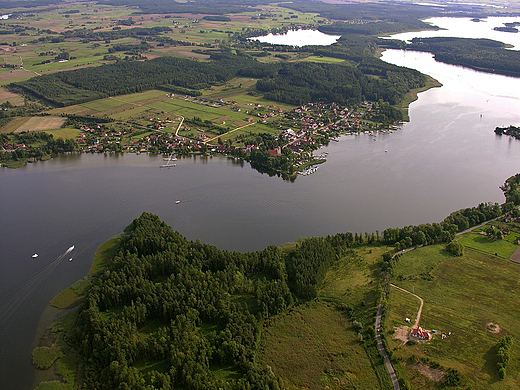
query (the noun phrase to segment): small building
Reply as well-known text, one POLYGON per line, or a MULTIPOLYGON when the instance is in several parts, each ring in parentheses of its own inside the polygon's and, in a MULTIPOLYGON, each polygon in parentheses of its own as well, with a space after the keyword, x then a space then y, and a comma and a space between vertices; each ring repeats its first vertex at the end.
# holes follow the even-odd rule
POLYGON ((430 338, 430 334, 425 330, 420 327, 417 327, 413 328, 411 333, 411 337, 421 340, 429 340, 430 338))

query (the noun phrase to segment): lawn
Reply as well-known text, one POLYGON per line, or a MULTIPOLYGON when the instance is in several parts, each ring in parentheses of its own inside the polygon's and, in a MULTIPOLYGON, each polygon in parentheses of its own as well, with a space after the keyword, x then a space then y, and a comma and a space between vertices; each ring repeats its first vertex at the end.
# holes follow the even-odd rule
MULTIPOLYGON (((495 256, 469 249, 460 257, 453 257, 446 252, 443 245, 434 245, 417 249, 402 255, 394 271, 393 283, 422 297, 425 301, 420 324, 424 329, 437 329, 437 334, 432 341, 411 346, 406 345, 394 351, 395 356, 408 363, 411 356, 426 357, 446 368, 453 368, 459 371, 463 380, 464 388, 481 389, 511 389, 520 387, 520 351, 515 343, 505 381, 499 381, 497 366, 496 347, 499 337, 510 334, 517 340, 520 336, 520 328, 517 323, 520 318, 520 282, 518 278, 520 266, 495 256), (487 325, 491 323, 498 324, 501 329, 500 333, 492 333, 487 325), (440 332, 453 332, 446 340, 439 337, 440 332)), ((439 385, 421 375, 411 364, 403 364, 398 367, 416 388, 435 389, 439 385)), ((391 322, 399 321, 405 315, 403 298, 392 289, 390 296, 389 316, 391 322)), ((416 311, 416 303, 412 305, 411 311, 416 311)))

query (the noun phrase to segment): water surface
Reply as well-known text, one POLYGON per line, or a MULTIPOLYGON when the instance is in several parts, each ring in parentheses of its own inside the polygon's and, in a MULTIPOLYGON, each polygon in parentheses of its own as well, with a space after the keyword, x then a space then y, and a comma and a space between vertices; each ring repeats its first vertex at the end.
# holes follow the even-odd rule
POLYGON ((341 37, 336 35, 329 35, 316 30, 308 30, 301 29, 297 30, 290 30, 283 34, 275 34, 269 33, 268 35, 259 37, 252 37, 251 40, 257 40, 264 43, 283 45, 289 45, 301 47, 308 45, 328 46, 336 42, 341 37))

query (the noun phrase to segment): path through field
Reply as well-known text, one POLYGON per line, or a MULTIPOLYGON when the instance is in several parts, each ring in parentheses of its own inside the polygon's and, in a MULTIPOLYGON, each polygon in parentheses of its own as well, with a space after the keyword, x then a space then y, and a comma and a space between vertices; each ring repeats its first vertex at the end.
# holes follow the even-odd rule
POLYGON ((397 286, 393 284, 389 284, 393 287, 401 291, 408 293, 412 295, 420 300, 420 307, 417 314, 413 328, 417 327, 419 323, 423 307, 424 301, 422 298, 415 294, 397 286))

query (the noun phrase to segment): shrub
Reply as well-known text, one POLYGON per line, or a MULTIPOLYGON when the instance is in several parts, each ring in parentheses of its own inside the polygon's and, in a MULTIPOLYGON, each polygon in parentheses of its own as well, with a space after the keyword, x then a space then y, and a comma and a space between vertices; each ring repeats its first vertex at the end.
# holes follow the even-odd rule
POLYGON ((462 256, 464 251, 464 249, 463 245, 456 241, 452 241, 446 245, 446 250, 450 253, 455 256, 462 256))

